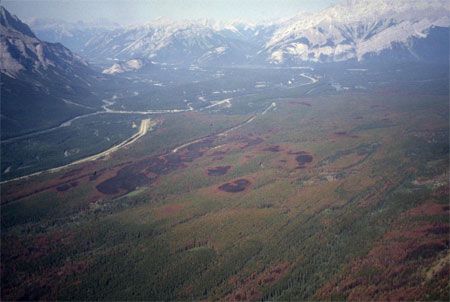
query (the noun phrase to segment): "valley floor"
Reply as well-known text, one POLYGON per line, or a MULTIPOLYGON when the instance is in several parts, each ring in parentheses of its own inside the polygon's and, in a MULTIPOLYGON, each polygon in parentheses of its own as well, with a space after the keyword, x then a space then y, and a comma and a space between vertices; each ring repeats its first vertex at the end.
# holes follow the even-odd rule
MULTIPOLYGON (((76 121, 65 130, 98 140, 110 137, 108 151, 74 162, 56 170, 1 184, 2 300, 279 300, 379 300, 448 300, 449 284, 449 163, 448 92, 439 79, 419 84, 408 77, 405 81, 390 82, 389 73, 381 75, 355 70, 340 77, 317 73, 309 75, 311 81, 259 91, 254 81, 245 86, 246 93, 237 92, 226 102, 228 91, 212 100, 216 87, 199 99, 191 106, 205 110, 189 110, 175 114, 159 113, 149 117, 136 114, 99 115, 76 121), (370 84, 372 77, 387 79, 388 84, 370 84), (339 83, 342 90, 336 89, 329 83, 339 83)), ((112 110, 135 111, 141 99, 124 97, 108 107, 112 110)), ((80 145, 65 141, 64 149, 69 156, 90 142, 79 139, 80 145)))

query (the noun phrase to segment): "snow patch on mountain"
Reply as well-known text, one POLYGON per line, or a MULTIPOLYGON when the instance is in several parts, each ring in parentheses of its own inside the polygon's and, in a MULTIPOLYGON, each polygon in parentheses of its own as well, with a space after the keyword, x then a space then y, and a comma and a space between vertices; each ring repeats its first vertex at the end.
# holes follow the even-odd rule
MULTIPOLYGON (((220 21, 210 19, 173 21, 165 18, 159 18, 142 25, 123 27, 111 26, 106 30, 88 33, 77 31, 80 27, 61 27, 60 35, 66 39, 73 36, 67 43, 72 43, 82 55, 94 61, 99 61, 109 58, 126 61, 135 58, 144 58, 161 63, 190 65, 195 64, 220 66, 238 64, 296 64, 307 61, 318 62, 337 62, 351 60, 359 61, 390 52, 396 52, 410 58, 416 56, 415 48, 419 42, 422 51, 426 53, 426 41, 436 27, 447 29, 450 25, 448 0, 345 0, 340 3, 322 11, 313 14, 301 12, 291 18, 270 22, 250 22, 243 20, 220 21)), ((115 66, 115 72, 119 72, 121 66, 115 66)), ((442 39, 446 40, 444 32, 440 32, 442 39)), ((445 53, 445 48, 441 47, 440 54, 445 53)))
POLYGON ((273 35, 265 45, 265 49, 269 63, 281 64, 287 60, 296 61, 340 61, 352 59, 362 60, 365 55, 372 53, 378 54, 382 51, 391 48, 394 43, 399 43, 407 47, 412 38, 427 38, 430 29, 436 26, 445 27, 450 27, 448 2, 439 0, 434 1, 422 0, 413 1, 401 0, 349 0, 312 15, 301 14, 285 22, 273 35))
POLYGON ((133 71, 136 71, 142 69, 143 67, 152 64, 149 61, 141 59, 132 59, 130 60, 116 63, 109 68, 102 71, 103 74, 115 74, 133 71))

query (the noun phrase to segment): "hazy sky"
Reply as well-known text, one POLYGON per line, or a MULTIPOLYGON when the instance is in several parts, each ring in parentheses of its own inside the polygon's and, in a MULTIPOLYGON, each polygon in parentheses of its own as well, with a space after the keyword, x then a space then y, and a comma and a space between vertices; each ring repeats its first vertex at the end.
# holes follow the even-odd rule
POLYGON ((13 14, 24 20, 35 17, 58 18, 73 22, 80 20, 89 22, 98 20, 102 18, 109 19, 120 24, 132 24, 143 23, 159 17, 166 17, 172 19, 191 19, 210 18, 224 20, 242 18, 252 20, 268 20, 292 16, 299 11, 313 12, 327 7, 334 3, 339 2, 338 0, 88 0, 2 0, 1 4, 13 14))

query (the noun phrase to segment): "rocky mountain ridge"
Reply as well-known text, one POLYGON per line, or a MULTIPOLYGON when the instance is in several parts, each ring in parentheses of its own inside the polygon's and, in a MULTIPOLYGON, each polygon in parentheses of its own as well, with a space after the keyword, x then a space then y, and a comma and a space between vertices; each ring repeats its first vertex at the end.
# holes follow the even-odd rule
POLYGON ((129 60, 137 58, 150 59, 159 63, 178 64, 236 65, 259 64, 300 64, 306 62, 324 62, 359 61, 382 56, 420 60, 429 57, 428 53, 436 47, 435 42, 427 46, 429 36, 433 36, 433 40, 441 40, 439 55, 441 59, 448 56, 448 29, 450 25, 448 1, 436 0, 396 0, 348 0, 313 14, 300 13, 289 19, 272 22, 249 22, 244 20, 226 21, 218 21, 209 19, 176 21, 160 18, 142 25, 110 28, 92 35, 77 51, 88 59, 95 61, 109 59, 129 60))

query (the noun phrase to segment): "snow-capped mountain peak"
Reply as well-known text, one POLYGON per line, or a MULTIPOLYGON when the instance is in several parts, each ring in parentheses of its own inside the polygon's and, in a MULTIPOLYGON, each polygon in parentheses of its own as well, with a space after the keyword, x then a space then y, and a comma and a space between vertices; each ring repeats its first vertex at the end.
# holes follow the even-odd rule
POLYGON ((153 64, 148 60, 147 60, 136 58, 137 59, 133 59, 126 61, 116 63, 112 66, 109 68, 102 71, 103 74, 114 74, 123 73, 131 71, 136 71, 141 69, 145 67, 149 67, 153 64))
POLYGON ((435 1, 421 0, 414 1, 400 0, 347 0, 318 13, 308 16, 302 15, 296 16, 279 28, 265 45, 266 50, 269 55, 269 61, 276 63, 282 63, 286 60, 301 61, 339 61, 351 59, 362 60, 364 56, 373 53, 377 54, 384 50, 392 48, 395 43, 406 45, 414 38, 424 38, 428 35, 430 28, 435 26, 446 27, 450 26, 448 2, 439 0, 435 1))
MULTIPOLYGON (((125 60, 136 58, 150 59, 159 63, 178 64, 215 64, 215 65, 264 63, 285 64, 297 64, 305 61, 320 62, 336 62, 350 60, 362 61, 368 58, 375 58, 387 53, 391 56, 412 59, 427 57, 431 59, 436 56, 443 58, 448 57, 448 29, 450 25, 448 0, 345 0, 316 13, 299 12, 291 18, 267 22, 251 22, 241 19, 225 21, 209 19, 175 21, 165 18, 161 18, 139 25, 98 30, 94 33, 82 31, 75 31, 63 26, 57 34, 65 37, 63 44, 73 43, 73 49, 92 60, 104 60, 110 58, 125 60), (440 50, 427 51, 427 43, 432 39, 434 46, 439 45, 440 50)), ((43 33, 39 30, 38 36, 43 33)))

